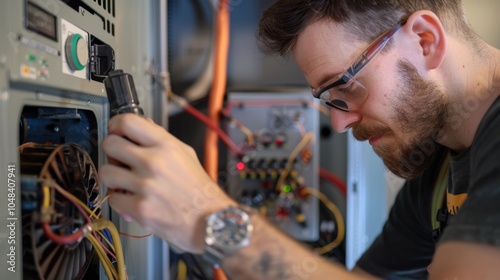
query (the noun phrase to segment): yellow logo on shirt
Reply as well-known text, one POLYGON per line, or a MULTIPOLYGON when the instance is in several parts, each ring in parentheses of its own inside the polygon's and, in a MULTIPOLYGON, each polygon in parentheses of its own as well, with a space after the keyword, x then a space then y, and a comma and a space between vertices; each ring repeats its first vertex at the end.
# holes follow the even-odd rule
POLYGON ((452 215, 456 215, 457 214, 459 209, 467 198, 467 193, 459 194, 455 195, 448 193, 447 194, 447 203, 448 213, 452 215))

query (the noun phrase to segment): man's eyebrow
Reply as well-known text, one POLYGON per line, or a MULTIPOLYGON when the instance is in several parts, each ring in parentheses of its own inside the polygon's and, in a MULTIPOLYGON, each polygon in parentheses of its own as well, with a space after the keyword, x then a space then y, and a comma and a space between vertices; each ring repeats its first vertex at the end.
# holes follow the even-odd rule
POLYGON ((321 78, 317 88, 315 88, 311 86, 311 89, 315 90, 320 88, 322 86, 327 82, 331 80, 336 77, 339 77, 342 73, 340 72, 338 73, 330 74, 328 73, 323 75, 323 77, 321 78))

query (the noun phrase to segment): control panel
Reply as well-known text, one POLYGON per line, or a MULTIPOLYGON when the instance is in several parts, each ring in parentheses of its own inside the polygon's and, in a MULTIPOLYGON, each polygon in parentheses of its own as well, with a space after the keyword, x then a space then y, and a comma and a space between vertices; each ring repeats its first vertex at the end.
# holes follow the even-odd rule
POLYGON ((61 18, 61 35, 62 65, 63 73, 88 80, 88 72, 87 65, 89 61, 89 52, 88 33, 67 21, 61 18))
POLYGON ((313 241, 318 239, 318 199, 310 195, 309 189, 318 189, 319 171, 318 145, 316 141, 319 125, 319 112, 315 107, 316 102, 312 100, 309 91, 304 90, 299 92, 237 93, 230 93, 227 112, 237 125, 229 125, 228 130, 229 136, 242 150, 241 156, 230 151, 228 162, 228 190, 230 195, 239 202, 255 208, 293 238, 305 241, 313 241))
POLYGON ((0 57, 0 67, 9 67, 9 79, 16 84, 29 84, 39 89, 54 88, 65 90, 69 93, 87 94, 106 98, 102 84, 104 77, 115 68, 115 55, 114 18, 113 11, 108 12, 108 5, 104 11, 99 2, 89 3, 82 1, 7 1, 3 7, 5 22, 0 31, 4 32, 6 40, 3 45, 3 51, 0 57))

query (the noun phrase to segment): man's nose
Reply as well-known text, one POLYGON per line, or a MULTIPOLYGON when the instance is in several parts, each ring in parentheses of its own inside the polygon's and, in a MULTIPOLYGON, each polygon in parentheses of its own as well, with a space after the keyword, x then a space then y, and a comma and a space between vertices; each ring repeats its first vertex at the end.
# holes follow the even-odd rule
POLYGON ((358 112, 353 111, 347 112, 338 109, 332 108, 330 111, 331 122, 333 128, 336 132, 341 133, 345 132, 351 127, 355 124, 361 121, 361 114, 358 112))

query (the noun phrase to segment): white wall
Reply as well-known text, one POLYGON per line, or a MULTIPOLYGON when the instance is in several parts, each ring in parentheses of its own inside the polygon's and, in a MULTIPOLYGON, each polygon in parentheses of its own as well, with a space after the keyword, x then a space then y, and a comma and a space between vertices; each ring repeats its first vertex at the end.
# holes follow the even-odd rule
POLYGON ((500 0, 463 0, 466 15, 469 21, 478 34, 487 42, 497 48, 500 48, 500 33, 498 30, 499 23, 497 22, 499 17, 500 7, 500 0))

